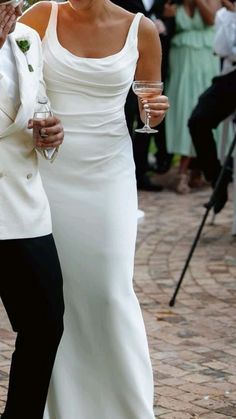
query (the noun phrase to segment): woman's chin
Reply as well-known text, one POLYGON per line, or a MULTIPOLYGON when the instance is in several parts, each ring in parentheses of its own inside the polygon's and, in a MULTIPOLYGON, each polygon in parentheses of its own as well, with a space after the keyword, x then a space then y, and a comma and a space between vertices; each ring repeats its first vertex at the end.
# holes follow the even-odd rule
POLYGON ((92 4, 96 2, 95 0, 69 0, 69 2, 72 8, 76 11, 89 9, 90 8, 92 4))

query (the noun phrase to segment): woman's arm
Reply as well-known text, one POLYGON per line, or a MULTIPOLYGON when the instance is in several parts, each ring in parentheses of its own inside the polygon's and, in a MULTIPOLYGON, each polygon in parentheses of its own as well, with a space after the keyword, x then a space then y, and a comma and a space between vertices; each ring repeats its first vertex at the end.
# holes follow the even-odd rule
POLYGON ((221 3, 220 0, 195 0, 196 5, 198 8, 204 22, 209 25, 214 25, 215 19, 215 15, 217 10, 221 7, 221 3))
POLYGON ((44 37, 48 24, 49 18, 50 18, 51 8, 52 7, 50 2, 48 1, 43 1, 37 3, 24 12, 24 14, 20 17, 19 21, 31 27, 37 31, 41 39, 41 41, 44 37))
MULTIPOLYGON (((158 33, 156 28, 152 21, 144 17, 142 17, 140 24, 138 37, 139 39, 138 44, 139 56, 135 76, 135 80, 157 81, 161 81, 161 47, 158 33)), ((149 105, 145 107, 150 115, 150 126, 156 126, 162 121, 169 106, 168 99, 166 96, 161 95, 147 100, 147 102, 142 102, 139 98, 139 104, 140 116, 143 122, 145 121, 145 114, 144 105, 149 105)))

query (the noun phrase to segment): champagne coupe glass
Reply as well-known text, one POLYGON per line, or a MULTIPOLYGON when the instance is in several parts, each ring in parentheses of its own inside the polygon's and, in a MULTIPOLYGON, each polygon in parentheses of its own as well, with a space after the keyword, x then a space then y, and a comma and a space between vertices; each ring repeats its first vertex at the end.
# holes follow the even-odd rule
MULTIPOLYGON (((134 92, 138 97, 140 99, 151 99, 153 98, 161 95, 163 90, 163 83, 159 81, 134 81, 132 87, 134 92)), ((146 111, 145 118, 145 124, 142 128, 134 130, 137 132, 142 133, 154 133, 158 132, 158 130, 151 128, 149 124, 149 118, 148 111, 146 111)))

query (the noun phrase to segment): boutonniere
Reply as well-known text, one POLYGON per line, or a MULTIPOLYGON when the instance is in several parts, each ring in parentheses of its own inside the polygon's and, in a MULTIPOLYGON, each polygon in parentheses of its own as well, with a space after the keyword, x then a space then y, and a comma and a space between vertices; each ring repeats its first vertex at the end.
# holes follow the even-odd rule
POLYGON ((25 38, 20 38, 15 40, 18 46, 23 53, 25 55, 29 71, 31 72, 35 71, 34 70, 31 64, 29 63, 27 53, 29 50, 31 45, 29 39, 25 38))

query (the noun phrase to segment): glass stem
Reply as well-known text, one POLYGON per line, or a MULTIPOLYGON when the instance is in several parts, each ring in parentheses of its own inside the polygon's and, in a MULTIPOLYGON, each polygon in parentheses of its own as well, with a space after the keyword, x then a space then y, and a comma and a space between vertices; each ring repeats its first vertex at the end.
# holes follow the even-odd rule
POLYGON ((145 128, 150 129, 149 120, 149 116, 147 111, 145 111, 145 128))

